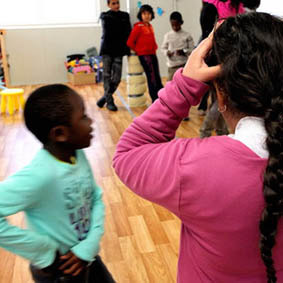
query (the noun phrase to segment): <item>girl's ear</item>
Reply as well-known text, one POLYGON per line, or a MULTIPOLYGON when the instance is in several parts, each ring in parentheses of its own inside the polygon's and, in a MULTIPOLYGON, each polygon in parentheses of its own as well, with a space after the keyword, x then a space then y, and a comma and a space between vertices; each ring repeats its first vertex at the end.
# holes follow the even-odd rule
POLYGON ((218 86, 217 83, 213 82, 214 87, 215 87, 218 104, 218 107, 221 109, 225 107, 227 107, 226 104, 226 100, 224 95, 223 94, 223 93, 218 86))
POLYGON ((57 126, 55 127, 54 127, 50 130, 49 137, 50 140, 55 143, 56 142, 64 142, 68 141, 69 137, 69 131, 68 127, 64 126, 57 126))

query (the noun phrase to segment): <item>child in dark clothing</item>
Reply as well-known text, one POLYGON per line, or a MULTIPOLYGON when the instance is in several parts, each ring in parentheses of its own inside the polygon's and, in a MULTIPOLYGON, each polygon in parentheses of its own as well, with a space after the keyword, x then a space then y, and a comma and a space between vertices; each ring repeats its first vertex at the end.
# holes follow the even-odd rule
POLYGON ((120 7, 119 0, 107 0, 109 11, 101 13, 100 17, 102 24, 102 34, 100 54, 102 56, 103 64, 104 95, 97 101, 97 106, 102 108, 106 102, 107 109, 111 111, 116 111, 118 110, 114 102, 113 95, 120 83, 122 71, 122 57, 131 53, 126 43, 131 30, 131 26, 128 12, 120 12, 120 7))
POLYGON ((153 103, 158 97, 157 93, 163 87, 160 76, 158 61, 156 54, 157 46, 152 25, 150 23, 151 20, 154 19, 154 11, 150 5, 142 5, 137 16, 140 21, 135 24, 133 29, 127 42, 127 44, 139 57, 142 66, 143 66, 147 79, 148 86, 150 95, 153 103))
POLYGON ((27 259, 31 262, 31 273, 36 283, 47 283, 70 282, 74 283, 97 282, 115 282, 98 255, 101 238, 104 232, 104 205, 102 199, 102 191, 95 183, 89 163, 82 149, 89 146, 92 136, 92 120, 86 115, 83 100, 75 91, 64 85, 56 84, 39 88, 30 95, 26 103, 24 113, 25 122, 27 127, 43 145, 30 164, 6 180, 0 183, 0 247, 8 250, 27 259), (28 229, 21 229, 11 225, 7 222, 6 217, 20 211, 24 211, 28 225, 28 229))

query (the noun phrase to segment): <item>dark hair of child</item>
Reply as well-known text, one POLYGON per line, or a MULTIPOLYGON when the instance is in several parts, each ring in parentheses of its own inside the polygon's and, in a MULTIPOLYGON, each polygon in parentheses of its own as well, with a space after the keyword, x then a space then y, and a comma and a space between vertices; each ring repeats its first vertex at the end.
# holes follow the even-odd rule
POLYGON ((173 20, 175 20, 181 24, 182 24, 184 23, 182 17, 181 13, 180 13, 176 11, 174 12, 172 12, 170 16, 170 21, 173 20))
POLYGON ((24 112, 24 116, 26 127, 35 135, 38 140, 44 144, 48 143, 48 138, 50 130, 54 127, 60 125, 70 126, 71 116, 73 111, 73 107, 70 102, 70 97, 78 94, 72 89, 65 85, 61 84, 54 84, 41 87, 32 92, 28 98, 25 105, 24 112))
POLYGON ((243 3, 244 7, 255 10, 256 9, 260 6, 260 2, 262 1, 258 0, 242 0, 241 2, 243 3))
POLYGON ((263 117, 267 134, 266 144, 269 155, 267 166, 264 173, 263 190, 265 205, 259 224, 260 236, 260 250, 262 259, 266 267, 268 282, 272 283, 277 282, 276 273, 272 256, 272 250, 276 241, 277 225, 280 218, 283 214, 283 175, 282 164, 283 126, 283 70, 282 66, 283 50, 283 21, 268 14, 253 12, 229 18, 217 29, 214 35, 214 43, 213 48, 219 64, 223 65, 221 74, 217 81, 218 86, 226 96, 229 107, 237 113, 252 116, 263 117))
MULTIPOLYGON (((111 1, 112 0, 107 0, 107 4, 109 5, 111 1)), ((116 1, 119 2, 119 0, 116 1)))
POLYGON ((152 17, 151 19, 153 20, 155 18, 155 14, 152 7, 149 5, 146 4, 141 6, 139 11, 137 15, 137 17, 141 22, 142 20, 142 13, 147 12, 151 13, 152 17))

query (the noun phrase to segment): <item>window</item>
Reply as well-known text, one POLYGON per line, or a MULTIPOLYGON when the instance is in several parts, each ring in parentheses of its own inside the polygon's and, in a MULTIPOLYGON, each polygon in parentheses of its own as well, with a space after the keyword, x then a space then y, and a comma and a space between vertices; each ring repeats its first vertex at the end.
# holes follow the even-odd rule
POLYGON ((1 4, 1 11, 0 28, 19 27, 46 26, 75 25, 89 25, 97 23, 100 12, 100 0, 26 0, 3 0, 1 4))

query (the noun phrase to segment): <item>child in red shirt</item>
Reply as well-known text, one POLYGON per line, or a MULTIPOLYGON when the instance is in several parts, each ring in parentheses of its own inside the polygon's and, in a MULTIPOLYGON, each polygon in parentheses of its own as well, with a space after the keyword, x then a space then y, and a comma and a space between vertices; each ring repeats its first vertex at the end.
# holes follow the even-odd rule
POLYGON ((142 5, 138 13, 137 17, 140 21, 135 24, 130 35, 128 39, 127 44, 139 57, 141 63, 144 69, 147 79, 149 92, 153 103, 158 97, 157 93, 163 87, 160 76, 158 61, 156 54, 156 51, 158 47, 155 39, 153 27, 150 23, 151 20, 154 19, 154 11, 150 5, 142 5))

